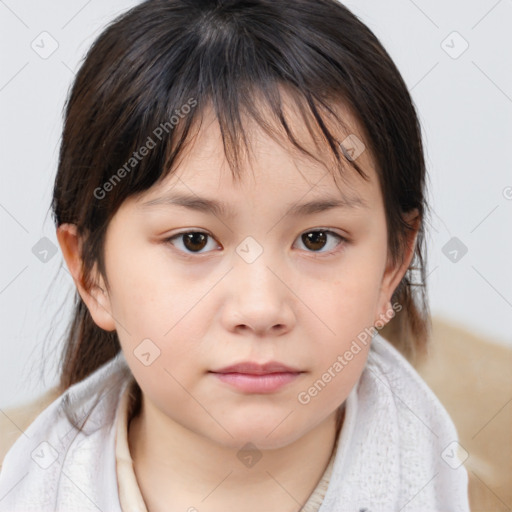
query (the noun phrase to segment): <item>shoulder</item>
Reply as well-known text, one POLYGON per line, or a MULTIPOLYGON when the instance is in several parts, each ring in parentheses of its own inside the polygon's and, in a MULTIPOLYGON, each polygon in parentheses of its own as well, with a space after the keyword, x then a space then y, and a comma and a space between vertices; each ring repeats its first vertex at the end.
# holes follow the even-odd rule
POLYGON ((119 390, 132 375, 121 350, 116 356, 107 361, 84 379, 74 384, 64 391, 60 390, 59 386, 54 386, 36 398, 16 407, 8 408, 0 411, 0 469, 4 463, 6 455, 21 436, 27 437, 24 433, 28 428, 35 428, 33 434, 43 438, 58 427, 67 431, 70 427, 76 429, 83 418, 88 418, 79 429, 88 435, 97 430, 103 425, 113 421, 117 404, 118 397, 114 390, 119 390), (49 405, 55 405, 51 411, 49 405), (91 420, 93 415, 97 421, 91 420))
POLYGON ((389 340, 378 334, 373 339, 367 365, 378 380, 386 383, 393 391, 396 398, 402 397, 423 404, 425 400, 428 400, 429 405, 449 423, 451 422, 446 410, 437 396, 425 380, 419 373, 417 369, 389 340))
POLYGON ((61 393, 58 387, 53 387, 48 390, 38 397, 16 407, 7 408, 0 411, 0 430, 1 434, 0 439, 0 469, 1 469, 5 455, 16 441, 43 410, 61 395, 61 393))
POLYGON ((456 438, 455 428, 445 409, 411 364, 388 340, 379 334, 374 334, 365 367, 359 380, 347 399, 346 416, 340 435, 340 455, 337 467, 339 476, 338 480, 343 498, 353 494, 353 488, 361 487, 361 492, 373 499, 369 504, 378 505, 379 510, 389 510, 399 508, 421 489, 426 489, 415 498, 416 510, 434 510, 436 503, 443 503, 447 509, 468 511, 467 498, 467 474, 463 469, 453 469, 442 459, 442 453, 456 438), (433 474, 436 478, 433 485, 425 487, 425 483, 433 480, 433 474))
POLYGON ((468 472, 470 503, 475 510, 490 510, 498 504, 497 495, 502 502, 512 502, 512 446, 510 442, 510 426, 512 422, 511 392, 512 386, 512 347, 501 344, 488 335, 474 333, 464 327, 434 316, 432 324, 432 333, 428 356, 417 368, 420 375, 437 396, 450 415, 458 431, 460 443, 469 456, 464 464, 468 472))
MULTIPOLYGON (((433 451, 430 456, 434 459, 453 441, 458 439, 457 426, 448 410, 426 380, 422 377, 415 366, 388 340, 380 335, 376 335, 372 341, 367 367, 370 371, 372 384, 381 390, 377 393, 383 400, 386 396, 388 403, 387 407, 392 407, 395 411, 401 430, 401 442, 413 446, 418 442, 420 429, 425 435, 423 440, 433 451)), ((423 457, 427 456, 428 449, 424 450, 423 457)), ((432 460, 433 468, 438 461, 432 460)))

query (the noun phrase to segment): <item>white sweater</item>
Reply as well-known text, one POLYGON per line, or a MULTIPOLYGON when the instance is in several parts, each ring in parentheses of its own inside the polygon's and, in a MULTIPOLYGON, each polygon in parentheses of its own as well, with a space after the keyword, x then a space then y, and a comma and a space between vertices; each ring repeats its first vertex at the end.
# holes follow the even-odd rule
MULTIPOLYGON (((319 512, 469 512, 467 472, 459 459, 457 432, 446 410, 410 364, 387 340, 376 334, 373 339, 366 367, 346 400, 344 422, 339 436, 329 484, 319 512)), ((132 377, 124 356, 120 353, 84 380, 76 384, 41 412, 6 454, 0 475, 0 512, 121 512, 116 474, 115 442, 116 438, 115 419, 124 392, 132 377), (63 412, 66 405, 76 418, 86 420, 83 430, 79 433, 63 412)))

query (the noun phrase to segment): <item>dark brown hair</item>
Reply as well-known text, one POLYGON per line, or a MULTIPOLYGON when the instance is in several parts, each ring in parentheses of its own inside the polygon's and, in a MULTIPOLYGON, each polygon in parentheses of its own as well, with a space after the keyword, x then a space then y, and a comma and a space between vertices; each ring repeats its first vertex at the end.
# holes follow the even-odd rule
MULTIPOLYGON (((427 208, 425 196, 425 166, 419 122, 408 89, 391 58, 368 27, 336 0, 147 0, 114 20, 95 41, 81 66, 67 100, 57 176, 54 187, 52 207, 55 225, 74 223, 82 240, 83 280, 90 285, 92 268, 96 267, 106 280, 103 252, 106 229, 115 212, 128 197, 144 192, 169 174, 192 138, 192 130, 207 106, 212 106, 220 125, 225 153, 235 179, 239 173, 242 150, 250 145, 242 119, 248 115, 276 139, 284 134, 292 146, 310 157, 317 158, 300 146, 284 113, 281 91, 287 89, 311 134, 318 133, 334 163, 333 178, 355 169, 364 180, 368 177, 339 144, 349 130, 328 130, 335 118, 338 128, 346 125, 335 111, 335 104, 343 103, 355 114, 376 166, 387 219, 389 256, 398 263, 403 256, 409 226, 402 215, 417 208, 421 221, 413 262, 391 299, 403 307, 381 332, 411 361, 425 348, 430 329, 425 283, 424 225, 427 208), (119 172, 150 137, 157 143, 129 172, 119 172), (263 100, 275 123, 262 115, 259 100, 263 100), (155 130, 163 125, 162 137, 156 140, 155 130)), ((104 331, 97 326, 76 290, 74 312, 66 336, 60 371, 60 386, 63 391, 89 375, 121 350, 117 333, 104 331)))

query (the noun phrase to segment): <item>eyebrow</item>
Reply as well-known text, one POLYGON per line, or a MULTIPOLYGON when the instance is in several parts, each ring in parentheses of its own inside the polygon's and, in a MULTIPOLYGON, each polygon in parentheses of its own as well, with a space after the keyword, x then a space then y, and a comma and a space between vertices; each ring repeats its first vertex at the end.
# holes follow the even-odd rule
MULTIPOLYGON (((178 193, 174 193, 147 201, 141 204, 143 209, 164 205, 171 206, 179 206, 187 208, 191 210, 212 214, 219 217, 230 218, 235 216, 234 212, 223 202, 201 196, 178 193)), ((356 196, 350 197, 331 197, 309 201, 305 203, 292 205, 285 214, 295 216, 306 216, 337 208, 351 209, 362 208, 369 208, 369 204, 361 198, 356 196)))

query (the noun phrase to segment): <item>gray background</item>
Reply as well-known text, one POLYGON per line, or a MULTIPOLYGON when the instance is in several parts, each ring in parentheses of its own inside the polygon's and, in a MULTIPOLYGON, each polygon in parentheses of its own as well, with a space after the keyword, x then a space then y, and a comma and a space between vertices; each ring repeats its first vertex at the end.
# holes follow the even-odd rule
MULTIPOLYGON (((428 236, 428 285, 432 312, 476 333, 512 346, 509 324, 512 310, 511 235, 512 203, 512 30, 512 0, 458 1, 395 0, 383 2, 364 0, 345 4, 375 32, 398 66, 413 96, 422 123, 430 181, 430 200, 434 213, 428 236)), ((138 3, 133 1, 63 0, 48 2, 0 0, 1 66, 0 70, 1 154, 0 221, 2 248, 0 255, 0 320, 2 328, 0 367, 0 407, 8 407, 32 398, 56 383, 57 358, 60 353, 59 339, 70 315, 74 286, 61 256, 49 210, 62 126, 62 111, 67 92, 85 52, 111 18, 138 3), (42 360, 49 361, 43 373, 42 360)))

